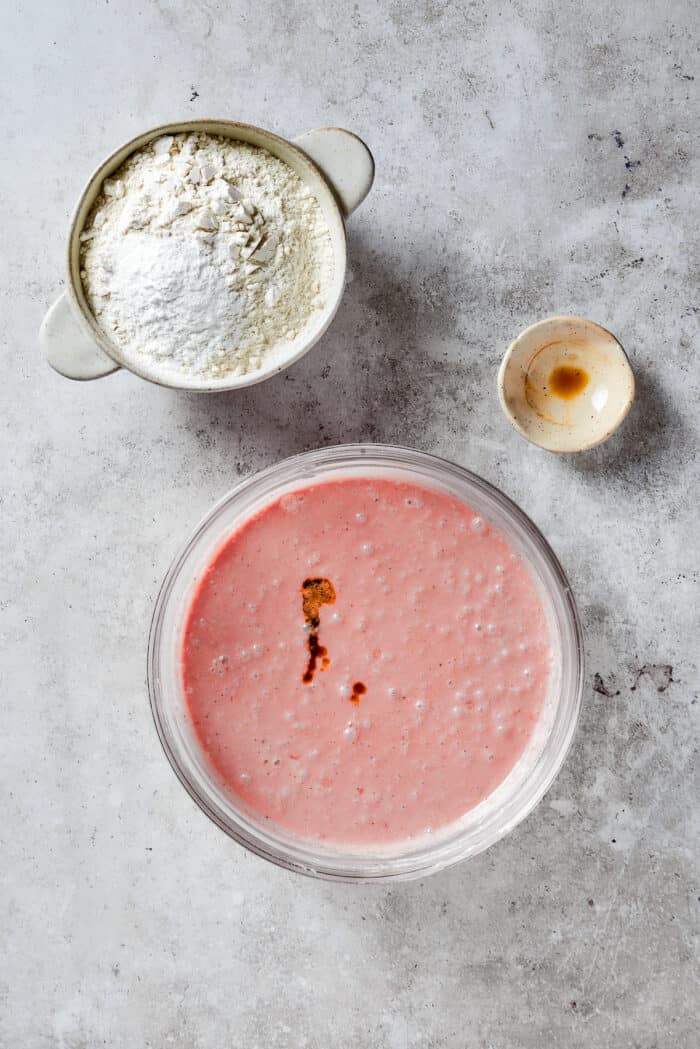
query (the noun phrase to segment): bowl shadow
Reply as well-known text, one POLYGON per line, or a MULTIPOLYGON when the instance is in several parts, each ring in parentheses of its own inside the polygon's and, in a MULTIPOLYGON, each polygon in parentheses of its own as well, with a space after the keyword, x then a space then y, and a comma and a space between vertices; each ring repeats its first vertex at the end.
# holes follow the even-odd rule
POLYGON ((361 236, 349 233, 349 271, 345 294, 330 329, 313 349, 286 371, 247 389, 215 393, 173 392, 173 411, 188 429, 208 431, 214 439, 239 437, 258 467, 262 459, 287 456, 318 447, 346 442, 397 443, 429 450, 437 419, 436 404, 443 413, 453 402, 464 417, 463 391, 477 382, 475 354, 468 353, 451 359, 436 351, 436 344, 455 338, 455 286, 443 281, 444 274, 428 251, 405 273, 400 273, 400 259, 367 244, 361 236), (441 288, 439 301, 435 302, 435 287, 441 288))
POLYGON ((638 363, 633 362, 636 388, 636 397, 629 414, 615 434, 602 444, 588 451, 561 456, 562 460, 571 471, 586 475, 603 472, 607 478, 636 482, 643 486, 648 484, 650 471, 656 472, 678 455, 686 428, 682 417, 673 411, 672 400, 651 374, 638 363))

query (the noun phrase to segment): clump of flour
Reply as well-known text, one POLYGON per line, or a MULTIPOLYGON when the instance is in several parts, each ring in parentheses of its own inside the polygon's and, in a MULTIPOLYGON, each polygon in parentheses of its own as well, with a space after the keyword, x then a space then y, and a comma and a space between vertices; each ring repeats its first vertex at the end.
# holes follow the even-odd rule
POLYGON ((105 182, 81 235, 81 276, 88 303, 99 324, 127 360, 151 369, 207 377, 239 376, 284 358, 291 344, 308 332, 324 307, 333 272, 333 255, 329 230, 317 200, 289 166, 263 149, 202 132, 161 137, 135 153, 105 182))

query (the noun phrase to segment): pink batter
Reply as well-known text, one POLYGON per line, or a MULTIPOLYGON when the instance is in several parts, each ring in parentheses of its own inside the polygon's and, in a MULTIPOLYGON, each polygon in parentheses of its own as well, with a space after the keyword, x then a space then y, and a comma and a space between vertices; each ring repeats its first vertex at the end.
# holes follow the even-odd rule
POLYGON ((182 672, 191 718, 204 751, 229 788, 258 816, 305 836, 348 845, 385 843, 432 832, 456 820, 496 788, 520 757, 541 711, 550 673, 549 635, 536 584, 503 535, 455 498, 414 484, 382 479, 352 479, 321 483, 282 497, 244 524, 218 551, 199 583, 188 614, 182 654, 182 672), (317 627, 310 626, 302 585, 317 583, 317 627))

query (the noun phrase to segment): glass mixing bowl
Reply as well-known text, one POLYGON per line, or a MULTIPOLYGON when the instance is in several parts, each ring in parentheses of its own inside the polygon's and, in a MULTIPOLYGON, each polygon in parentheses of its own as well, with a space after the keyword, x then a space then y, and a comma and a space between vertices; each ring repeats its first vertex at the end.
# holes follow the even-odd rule
POLYGON ((356 882, 405 879, 425 876, 481 852, 508 833, 530 813, 552 783, 565 758, 574 733, 581 700, 584 668, 582 629, 571 590, 558 561, 539 531, 520 509, 495 488, 467 470, 426 453, 383 445, 347 445, 303 453, 266 469, 241 483, 212 508, 172 563, 158 596, 152 622, 148 656, 148 683, 153 716, 163 748, 178 778, 196 803, 222 830, 251 851, 285 868, 316 877, 356 882), (550 629, 554 666, 542 714, 524 752, 503 783, 458 821, 426 840, 410 840, 379 847, 342 847, 300 837, 259 819, 245 808, 217 777, 199 743, 188 715, 181 677, 180 653, 187 610, 197 581, 223 542, 249 517, 284 494, 315 481, 354 476, 395 478, 447 492, 468 504, 503 533, 525 561, 538 586, 550 629))

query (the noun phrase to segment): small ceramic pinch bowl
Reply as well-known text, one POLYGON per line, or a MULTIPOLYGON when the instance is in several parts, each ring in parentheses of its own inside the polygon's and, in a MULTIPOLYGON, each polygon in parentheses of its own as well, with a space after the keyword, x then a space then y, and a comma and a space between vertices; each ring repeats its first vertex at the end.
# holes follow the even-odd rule
POLYGON ((589 449, 605 441, 619 427, 631 408, 635 394, 635 380, 628 358, 621 344, 608 330, 589 320, 570 316, 559 316, 542 320, 525 329, 508 348, 498 373, 498 392, 503 411, 517 431, 530 442, 550 452, 569 453, 589 449))
POLYGON ((362 203, 372 185, 375 165, 369 148, 354 133, 338 128, 322 128, 310 131, 291 141, 253 125, 224 120, 188 120, 151 127, 117 149, 98 166, 89 179, 76 205, 68 236, 66 289, 48 310, 38 335, 41 348, 50 365, 65 377, 77 380, 97 379, 123 367, 152 382, 175 388, 208 392, 233 389, 255 384, 285 369, 308 352, 328 328, 338 308, 345 287, 346 259, 345 219, 362 203), (261 368, 238 376, 209 377, 181 372, 170 374, 146 360, 126 359, 119 347, 98 324, 88 304, 80 275, 80 235, 105 179, 112 175, 131 154, 159 137, 187 132, 202 132, 261 147, 290 166, 314 195, 327 223, 332 244, 333 266, 324 308, 310 330, 301 334, 282 354, 273 354, 261 368))

